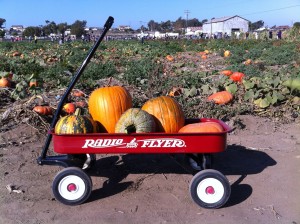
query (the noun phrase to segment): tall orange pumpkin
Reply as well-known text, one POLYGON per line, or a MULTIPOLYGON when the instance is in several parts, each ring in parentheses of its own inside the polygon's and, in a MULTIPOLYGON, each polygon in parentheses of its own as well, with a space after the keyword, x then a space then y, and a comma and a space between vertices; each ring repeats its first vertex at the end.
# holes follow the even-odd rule
POLYGON ((222 132, 224 131, 223 127, 219 124, 215 122, 203 122, 201 123, 195 123, 186 125, 179 130, 179 133, 185 133, 202 132, 207 132, 205 133, 212 132, 222 132))
POLYGON ((103 132, 114 133, 116 124, 119 119, 124 112, 128 109, 132 107, 132 98, 128 91, 124 88, 120 86, 111 86, 107 87, 102 87, 95 90, 91 93, 88 104, 89 106, 89 112, 94 120, 100 122, 100 129, 104 129, 99 131, 103 132))
POLYGON ((171 133, 178 132, 178 130, 184 126, 185 119, 184 118, 184 114, 181 108, 181 107, 176 100, 168 96, 161 96, 159 97, 153 98, 149 100, 142 106, 142 110, 144 110, 153 116, 156 123, 157 131, 160 132, 171 133))

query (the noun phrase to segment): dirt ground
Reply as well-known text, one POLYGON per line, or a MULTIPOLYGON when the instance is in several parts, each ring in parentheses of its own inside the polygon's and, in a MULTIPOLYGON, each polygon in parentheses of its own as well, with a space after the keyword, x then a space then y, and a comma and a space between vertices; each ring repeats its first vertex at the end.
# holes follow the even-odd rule
POLYGON ((10 129, 0 134, 0 222, 9 224, 22 223, 30 224, 57 223, 73 224, 82 223, 210 223, 300 223, 300 125, 298 121, 288 124, 278 124, 266 119, 245 115, 240 117, 241 126, 228 135, 228 149, 224 152, 215 155, 214 164, 214 169, 221 171, 229 179, 231 186, 231 196, 227 204, 219 209, 204 209, 195 204, 189 194, 189 183, 192 177, 185 165, 180 165, 184 160, 183 155, 177 155, 173 158, 168 155, 97 155, 96 167, 89 171, 93 182, 93 189, 90 199, 84 204, 77 206, 66 206, 55 200, 51 188, 52 181, 57 172, 63 168, 52 166, 39 166, 36 161, 40 153, 46 136, 39 135, 36 130, 24 123, 10 129), (10 193, 7 186, 14 190, 10 193))

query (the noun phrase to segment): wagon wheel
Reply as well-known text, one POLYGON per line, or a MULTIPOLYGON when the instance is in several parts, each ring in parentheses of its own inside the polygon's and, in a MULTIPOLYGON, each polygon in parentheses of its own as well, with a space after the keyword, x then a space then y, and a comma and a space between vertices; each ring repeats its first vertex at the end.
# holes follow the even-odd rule
POLYGON ((89 197, 91 193, 92 189, 92 181, 90 177, 81 169, 77 167, 68 167, 59 172, 55 177, 53 181, 52 188, 53 193, 56 199, 60 202, 66 205, 78 205, 84 203, 89 197))
POLYGON ((212 168, 213 158, 212 154, 191 154, 193 155, 188 154, 186 157, 186 160, 187 162, 193 170, 198 171, 206 169, 210 169, 212 168))
POLYGON ((193 177, 189 187, 192 199, 200 206, 204 208, 212 208, 212 209, 221 207, 228 201, 231 192, 231 188, 228 180, 223 174, 218 171, 209 169, 198 172, 198 173, 193 177))

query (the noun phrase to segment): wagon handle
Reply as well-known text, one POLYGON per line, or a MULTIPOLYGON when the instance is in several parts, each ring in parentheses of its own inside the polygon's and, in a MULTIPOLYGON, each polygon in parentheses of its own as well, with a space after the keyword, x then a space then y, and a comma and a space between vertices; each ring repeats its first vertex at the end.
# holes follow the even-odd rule
MULTIPOLYGON (((104 30, 103 30, 101 35, 99 38, 90 50, 86 58, 83 62, 79 69, 78 69, 71 82, 69 86, 62 97, 59 103, 56 111, 53 118, 50 128, 50 130, 53 130, 57 122, 60 113, 67 98, 69 94, 72 90, 87 65, 94 54, 97 48, 112 25, 114 21, 113 17, 109 16, 104 26, 104 30)), ((42 165, 42 161, 46 158, 47 151, 49 147, 50 143, 52 139, 52 134, 53 133, 49 132, 46 139, 41 155, 38 159, 38 164, 42 165)))

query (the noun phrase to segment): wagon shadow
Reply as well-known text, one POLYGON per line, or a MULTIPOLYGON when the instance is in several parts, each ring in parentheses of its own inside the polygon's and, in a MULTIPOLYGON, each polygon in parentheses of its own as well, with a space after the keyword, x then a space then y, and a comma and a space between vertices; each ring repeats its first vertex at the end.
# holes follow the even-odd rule
MULTIPOLYGON (((89 202, 108 197, 119 193, 131 187, 135 184, 133 181, 126 181, 127 176, 130 174, 192 174, 192 169, 186 164, 184 155, 180 154, 174 154, 170 156, 167 154, 126 154, 124 155, 114 155, 97 159, 96 163, 93 169, 88 172, 91 176, 108 178, 106 179, 101 187, 93 191, 89 199, 89 202)), ((229 207, 244 201, 252 194, 252 187, 247 184, 242 184, 243 180, 249 175, 258 174, 268 167, 276 165, 276 161, 271 158, 266 152, 250 150, 245 147, 238 145, 229 145, 226 151, 214 155, 213 169, 215 169, 227 176, 234 175, 241 175, 231 186, 231 196, 225 207, 229 207)))

